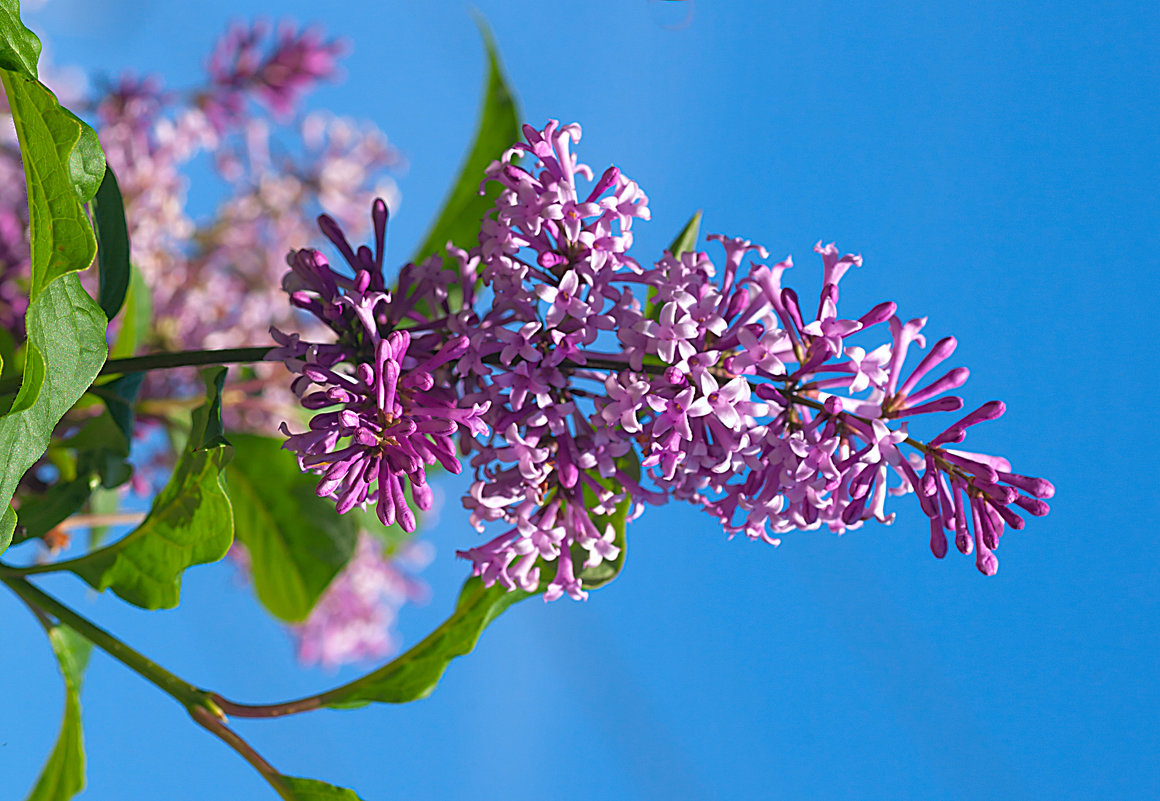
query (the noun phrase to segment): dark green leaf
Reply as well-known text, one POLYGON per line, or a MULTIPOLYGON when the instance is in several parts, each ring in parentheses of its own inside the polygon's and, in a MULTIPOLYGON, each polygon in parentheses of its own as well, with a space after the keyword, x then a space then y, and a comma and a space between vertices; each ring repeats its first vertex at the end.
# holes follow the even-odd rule
POLYGON ((90 451, 107 450, 122 456, 129 456, 130 437, 115 419, 111 413, 107 411, 88 419, 76 434, 58 443, 62 447, 75 450, 79 454, 90 451))
POLYGON ((120 328, 110 353, 110 358, 125 358, 135 355, 138 345, 148 338, 152 314, 151 300, 148 288, 139 270, 131 267, 128 289, 122 308, 120 328))
MULTIPOLYGON (((627 517, 632 505, 630 495, 626 492, 624 498, 617 504, 611 516, 593 516, 593 523, 598 531, 603 532, 607 525, 612 525, 615 534, 613 542, 620 550, 616 559, 602 562, 594 567, 579 569, 578 576, 582 581, 583 588, 587 590, 597 589, 612 581, 623 569, 627 551, 627 541, 626 537, 627 517)), ((640 464, 634 450, 616 460, 617 467, 636 482, 640 480, 640 464)), ((608 490, 616 491, 624 489, 615 478, 606 478, 593 474, 594 479, 608 490)), ((579 567, 588 555, 584 548, 574 544, 572 550, 573 563, 579 567)), ((596 495, 587 485, 583 489, 586 507, 590 508, 596 504, 596 495)))
POLYGON ((347 685, 325 694, 325 706, 339 708, 361 702, 404 703, 426 697, 434 690, 451 660, 471 652, 486 626, 514 603, 530 597, 533 593, 518 590, 510 592, 497 583, 487 589, 478 578, 471 578, 465 583, 453 614, 425 639, 387 665, 347 685))
POLYGON ((19 0, 0 0, 0 69, 16 71, 28 79, 34 80, 38 78, 37 66, 41 48, 41 44, 37 36, 21 22, 20 15, 19 0))
POLYGON ((481 219, 493 206, 500 188, 497 183, 490 183, 485 194, 480 196, 479 189, 487 166, 519 139, 519 114, 513 94, 504 77, 498 52, 493 36, 483 20, 477 19, 487 53, 488 73, 485 95, 474 140, 457 178, 437 219, 413 257, 413 261, 418 262, 434 254, 443 255, 445 269, 456 269, 454 260, 444 255, 448 240, 464 250, 477 245, 481 219))
POLYGON ((95 235, 83 208, 83 198, 90 197, 99 185, 101 175, 95 175, 98 146, 86 130, 92 131, 68 111, 60 107, 54 95, 40 83, 5 70, 2 75, 19 141, 28 190, 31 238, 31 296, 34 300, 56 278, 67 273, 85 269, 92 264, 96 251, 95 235))
POLYGON ((56 625, 49 629, 48 634, 64 680, 66 689, 64 716, 57 741, 27 801, 67 801, 83 790, 85 785, 85 759, 81 716, 80 697, 83 675, 90 655, 91 645, 88 640, 64 625, 56 625))
POLYGON ((48 446, 51 433, 63 415, 81 396, 96 376, 105 359, 104 333, 106 324, 102 312, 81 286, 76 274, 64 276, 51 283, 30 305, 26 320, 28 335, 23 384, 11 411, 0 420, 0 505, 9 503, 21 477, 44 453, 48 446))
POLYGON ((91 392, 101 398, 105 403, 109 414, 124 436, 127 443, 132 439, 134 424, 134 407, 145 373, 132 373, 92 388, 91 392))
POLYGON ((78 434, 62 443, 64 447, 75 449, 77 453, 77 476, 82 477, 97 477, 101 486, 111 488, 119 486, 132 478, 132 468, 127 461, 130 450, 131 427, 128 434, 111 412, 107 412, 89 420, 78 434))
MULTIPOLYGON (((698 210, 689 220, 673 241, 667 250, 672 255, 678 257, 684 253, 693 251, 699 234, 700 223, 702 218, 702 211, 698 210)), ((646 304, 645 315, 647 319, 656 320, 659 314, 659 308, 653 301, 657 291, 653 288, 649 288, 649 298, 646 304)))
POLYGON ((306 618, 325 589, 353 555, 357 539, 355 524, 349 515, 337 515, 332 501, 318 497, 315 491, 317 477, 301 472, 292 454, 281 448, 281 440, 253 435, 232 435, 234 458, 227 472, 236 536, 249 550, 254 588, 259 599, 271 614, 287 622, 297 622, 306 618))
POLYGON ((22 503, 20 510, 20 522, 23 528, 20 541, 42 537, 51 530, 83 507, 97 482, 91 473, 70 481, 65 481, 55 485, 42 495, 36 496, 22 503))
POLYGON ((317 780, 285 776, 281 777, 284 786, 291 792, 289 797, 297 801, 363 801, 353 790, 337 787, 317 780))
POLYGON ((92 202, 93 215, 98 244, 99 285, 98 300, 108 319, 112 321, 122 307, 129 287, 131 271, 130 260, 130 246, 122 196, 114 174, 111 168, 106 168, 103 178, 92 202))
POLYGON ((6 368, 10 370, 15 364, 15 357, 18 350, 18 345, 11 332, 6 329, 0 329, 0 376, 7 377, 5 370, 6 368))
POLYGON ((208 391, 206 403, 194 411, 191 435, 168 483, 156 497, 149 513, 140 526, 120 540, 80 558, 61 563, 60 568, 73 571, 97 590, 111 589, 125 601, 149 609, 176 607, 179 601, 182 572, 188 567, 220 560, 226 553, 233 539, 233 515, 223 480, 223 472, 231 450, 224 437, 221 425, 220 407, 225 368, 213 368, 203 372, 208 391))

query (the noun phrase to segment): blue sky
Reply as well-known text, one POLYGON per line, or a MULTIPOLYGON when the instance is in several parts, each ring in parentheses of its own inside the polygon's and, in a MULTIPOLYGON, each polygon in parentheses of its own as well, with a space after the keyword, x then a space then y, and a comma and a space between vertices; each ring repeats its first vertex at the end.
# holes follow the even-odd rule
MULTIPOLYGON (((780 549, 724 538, 711 519, 681 507, 651 511, 631 528, 628 564, 619 580, 584 603, 521 603, 487 631, 476 654, 454 664, 434 697, 416 704, 238 725, 279 769, 353 787, 365 798, 837 799, 1156 798, 1160 793, 1158 570, 1160 550, 1150 521, 1157 503, 1151 346, 1158 294, 1160 147, 1160 11, 1154 3, 695 2, 687 22, 680 4, 625 0, 482 0, 530 122, 556 117, 583 124, 582 158, 598 170, 614 162, 648 191, 654 220, 636 229, 638 250, 657 253, 698 207, 708 229, 762 241, 777 257, 792 251, 804 297, 817 290, 813 243, 823 238, 866 258, 843 284, 843 304, 855 309, 893 298, 905 317, 929 315, 928 333, 959 337, 958 362, 971 366, 967 403, 1003 398, 1009 413, 972 434, 972 446, 1006 454, 1020 471, 1050 477, 1058 489, 1051 516, 1003 539, 998 576, 984 580, 968 558, 932 559, 918 504, 902 503, 894 526, 788 536, 780 549)), ((375 120, 409 159, 400 211, 392 218, 392 253, 408 254, 437 207, 473 130, 483 62, 475 27, 461 2, 130 2, 53 0, 34 16, 59 61, 110 72, 160 70, 177 86, 193 79, 211 42, 229 19, 255 13, 318 22, 352 42, 346 82, 314 94, 310 105, 375 120)), ((146 614, 84 591, 66 576, 42 582, 188 680, 247 701, 305 694, 346 677, 296 669, 286 637, 236 584, 229 567, 189 572, 181 610, 146 614)), ((241 759, 189 722, 178 705, 99 653, 93 657, 84 698, 90 785, 84 799, 263 799, 273 796, 241 759)), ((63 690, 36 625, 12 598, 0 596, 0 667, 10 687, 0 708, 0 798, 22 797, 55 738, 63 690)), ((413 643, 445 616, 466 569, 451 553, 476 538, 455 500, 463 484, 447 482, 428 607, 407 611, 402 632, 413 643)))

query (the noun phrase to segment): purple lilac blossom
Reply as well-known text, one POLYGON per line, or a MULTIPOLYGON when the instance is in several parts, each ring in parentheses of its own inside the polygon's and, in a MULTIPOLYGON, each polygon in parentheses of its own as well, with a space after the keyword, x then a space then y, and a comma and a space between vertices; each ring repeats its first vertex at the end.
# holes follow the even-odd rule
MULTIPOLYGON (((989 576, 998 568, 993 552, 1006 528, 1022 529, 1024 514, 1046 514, 1051 483, 1013 473, 1006 459, 956 450, 970 426, 1001 416, 1004 405, 993 401, 941 428, 928 445, 911 438, 909 426, 932 414, 961 414, 963 400, 945 393, 964 384, 966 368, 937 373, 957 344, 952 336, 937 340, 911 370, 906 356, 925 345, 926 317, 903 322, 890 300, 847 316, 839 311, 839 282, 863 260, 818 241, 823 283, 815 311, 781 281, 792 259, 769 264, 766 249, 743 238, 711 235, 724 254, 716 260, 706 252, 666 253, 648 267, 631 256, 634 222, 649 219, 648 199, 616 166, 596 175, 572 153, 581 128, 552 121, 542 131, 524 126, 525 139, 488 168, 485 181, 502 185, 494 209, 482 220, 478 246, 467 252, 448 246, 459 272, 437 271, 437 261, 403 267, 397 298, 382 288, 373 314, 353 315, 371 279, 382 286, 382 232, 376 227, 377 250, 353 249, 328 220, 322 227, 359 277, 353 281, 329 270, 320 254, 293 253, 286 287, 294 304, 311 311, 335 330, 338 342, 310 344, 280 332, 277 357, 288 361, 304 404, 318 403, 304 381, 325 385, 329 404, 350 403, 346 388, 308 364, 358 364, 370 358, 367 342, 396 336, 398 325, 420 333, 423 355, 454 340, 463 351, 441 374, 442 409, 476 410, 477 418, 457 431, 459 451, 468 456, 476 477, 463 501, 477 530, 498 525, 500 534, 460 552, 486 584, 584 599, 586 572, 620 558, 614 511, 635 519, 646 505, 682 500, 717 518, 725 533, 778 544, 789 531, 825 528, 839 534, 871 520, 890 524, 887 498, 913 493, 931 522, 931 551, 940 559, 947 551, 946 534, 989 576), (463 288, 462 301, 452 306, 447 289, 453 279, 463 288)), ((321 416, 314 437, 335 437, 330 418, 321 416)), ((288 447, 306 453, 305 440, 290 439, 288 447)), ((374 383, 370 372, 357 393, 367 394, 374 383)))
POLYGON ((323 410, 312 417, 307 432, 293 433, 283 424, 287 448, 297 453, 300 466, 321 476, 317 495, 334 498, 339 514, 373 503, 384 526, 398 522, 405 531, 414 531, 417 523, 404 492, 409 488, 413 502, 421 510, 431 509, 432 491, 426 480, 426 467, 437 464, 456 474, 462 470, 454 437, 462 431, 473 437, 489 433, 483 418, 489 404, 466 401, 448 384, 455 363, 471 346, 467 336, 401 329, 398 323, 417 314, 401 281, 399 293, 386 292, 382 270, 388 207, 379 199, 372 207, 376 249, 353 250, 334 220, 324 215, 319 224, 346 259, 354 279, 333 270, 323 255, 315 250, 294 251, 288 258, 291 269, 284 282, 293 305, 310 312, 339 335, 338 342, 328 345, 306 344, 296 335, 270 329, 280 346, 268 358, 283 361, 296 377, 291 387, 306 409, 323 410))
POLYGON ((267 41, 271 33, 271 25, 264 20, 253 23, 233 25, 218 42, 208 62, 210 87, 198 96, 197 104, 204 111, 216 130, 223 131, 235 125, 245 116, 247 96, 252 96, 267 107, 277 118, 286 119, 292 115, 301 97, 319 81, 333 79, 337 74, 337 60, 347 49, 343 42, 325 39, 319 30, 312 28, 299 31, 291 24, 280 24, 272 42, 267 41))
MULTIPOLYGON (((399 154, 375 127, 324 113, 308 114, 293 127, 279 126, 259 109, 249 109, 245 100, 251 96, 283 118, 319 79, 334 76, 333 60, 342 49, 313 30, 297 33, 284 26, 268 52, 264 50, 268 29, 260 25, 231 27, 216 48, 206 85, 187 94, 166 91, 158 77, 123 77, 96 101, 99 136, 124 194, 134 264, 149 287, 154 326, 146 345, 171 350, 224 347, 263 338, 271 325, 303 325, 303 320, 280 301, 279 279, 286 263, 278 253, 283 242, 306 239, 319 206, 354 234, 363 231, 363 210, 375 195, 396 202, 397 190, 386 172, 403 164, 399 154), (228 188, 227 196, 207 219, 194 219, 186 209, 186 166, 200 153, 207 154, 228 188)), ((280 369, 260 364, 245 379, 231 378, 225 422, 233 428, 272 433, 295 406, 294 396, 286 390, 280 369)), ((141 391, 144 398, 181 397, 198 390, 195 371, 150 372, 141 391)), ((320 327, 303 331, 318 337, 320 327)))

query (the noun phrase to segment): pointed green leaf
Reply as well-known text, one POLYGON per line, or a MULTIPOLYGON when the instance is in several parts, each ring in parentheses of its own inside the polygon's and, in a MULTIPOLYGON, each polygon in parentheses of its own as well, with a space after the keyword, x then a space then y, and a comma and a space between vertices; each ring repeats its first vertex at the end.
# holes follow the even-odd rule
POLYGON ((96 376, 104 362, 106 351, 104 342, 105 320, 99 308, 83 289, 77 275, 65 275, 53 282, 31 303, 26 318, 28 337, 22 386, 11 411, 0 419, 0 505, 9 503, 21 477, 45 452, 53 429, 67 410, 80 398, 96 376))
POLYGON ((25 77, 34 80, 38 78, 37 66, 41 48, 41 44, 37 36, 21 23, 19 0, 0 0, 0 69, 16 71, 25 77))
POLYGON ((479 18, 477 22, 486 48, 488 68, 486 91, 474 140, 457 178, 436 221, 413 256, 416 263, 434 254, 443 256, 445 269, 456 269, 454 260, 444 254, 448 240, 464 250, 477 245, 480 223, 485 213, 492 208, 500 188, 496 182, 489 184, 483 196, 479 192, 485 169, 518 140, 520 133, 519 114, 513 93, 505 79, 495 41, 485 22, 479 18))
POLYGON ((134 405, 144 378, 145 373, 130 373, 108 382, 92 388, 91 393, 98 396, 104 401, 109 414, 123 435, 127 443, 131 440, 135 421, 134 405))
POLYGON ((97 480, 94 476, 87 474, 74 480, 61 482, 55 485, 42 495, 35 496, 21 504, 20 521, 22 528, 20 540, 40 538, 69 517, 81 509, 90 496, 97 480))
POLYGON ((684 253, 693 251, 699 234, 699 230, 703 212, 699 209, 690 219, 667 250, 674 256, 679 256, 684 253))
POLYGON ((530 597, 533 593, 518 590, 510 592, 497 583, 489 588, 484 586, 479 578, 471 578, 463 586, 454 613, 425 639, 385 666, 347 685, 328 692, 324 698, 325 705, 336 709, 367 702, 403 703, 427 697, 434 689, 451 661, 472 651, 486 626, 514 603, 530 597))
MULTIPOLYGON (((616 559, 602 562, 594 567, 584 567, 579 569, 578 575, 585 590, 597 589, 612 581, 623 569, 627 551, 626 532, 629 512, 632 504, 630 495, 626 492, 624 497, 616 506, 611 516, 593 516, 593 523, 598 531, 604 532, 609 524, 615 532, 613 542, 620 550, 616 559)), ((636 482, 640 480, 640 464, 635 452, 631 451, 616 460, 617 467, 636 482)), ((617 479, 593 475, 594 479, 605 488, 614 491, 623 489, 617 479)), ((573 563, 578 566, 582 565, 587 553, 581 545, 573 544, 572 551, 573 563)), ((586 506, 590 508, 596 503, 596 495, 587 485, 583 489, 586 506)))
POLYGON ((338 787, 316 780, 296 777, 282 776, 281 780, 290 793, 288 797, 296 801, 363 801, 353 790, 338 787))
POLYGON ((358 534, 350 515, 337 515, 332 501, 318 497, 315 491, 317 478, 300 470, 292 454, 282 448, 280 440, 254 435, 233 435, 234 458, 227 472, 231 503, 234 511, 235 535, 249 550, 255 593, 271 614, 287 622, 297 622, 306 618, 325 589, 353 555, 358 534))
POLYGON ((111 168, 107 168, 92 203, 93 216, 98 243, 99 289, 98 300, 108 319, 113 320, 124 303, 130 282, 130 246, 123 201, 115 176, 111 168))
POLYGON ((56 625, 49 629, 48 633, 66 688, 64 716, 57 741, 27 801, 67 801, 83 790, 85 785, 85 758, 81 718, 80 695, 83 676, 91 650, 89 641, 65 625, 56 625))
POLYGON ((82 122, 60 106, 52 92, 38 82, 4 70, 2 76, 19 141, 28 190, 32 254, 31 296, 34 300, 56 277, 91 266, 96 253, 96 239, 83 208, 83 198, 92 196, 100 182, 95 161, 99 147, 82 122))
MULTIPOLYGON (((699 234, 699 230, 703 212, 699 209, 689 220, 673 241, 667 250, 671 255, 678 257, 684 253, 693 251, 699 234)), ((646 304, 645 313, 646 318, 652 320, 658 319, 659 307, 652 301, 656 294, 655 288, 649 288, 649 298, 646 304)))
POLYGON ((216 561, 224 557, 233 540, 233 515, 224 484, 223 472, 231 451, 221 428, 221 392, 226 371, 223 367, 203 371, 208 390, 206 403, 194 411, 190 437, 168 483, 157 496, 147 517, 136 529, 120 540, 80 558, 60 563, 59 568, 71 570, 100 592, 109 589, 128 602, 146 609, 173 608, 179 603, 182 572, 188 567, 216 561))

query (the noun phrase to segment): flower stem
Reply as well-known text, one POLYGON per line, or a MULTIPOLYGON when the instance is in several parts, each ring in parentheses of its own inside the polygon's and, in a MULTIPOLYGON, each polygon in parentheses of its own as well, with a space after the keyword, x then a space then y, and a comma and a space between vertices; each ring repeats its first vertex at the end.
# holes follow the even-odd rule
MULTIPOLYGON (((273 346, 257 346, 223 349, 164 352, 125 358, 107 360, 100 371, 100 375, 120 375, 157 369, 167 369, 188 366, 243 363, 263 361, 273 346)), ((0 395, 15 393, 19 389, 23 375, 0 380, 0 395)))
POLYGON ((77 612, 20 577, 0 574, 0 579, 30 608, 43 624, 46 613, 68 626, 182 704, 195 722, 212 733, 232 748, 254 767, 281 797, 290 801, 294 798, 281 775, 242 738, 226 726, 226 718, 223 711, 214 701, 214 694, 191 685, 143 655, 77 612))
POLYGON ((97 625, 19 576, 9 575, 0 575, 0 580, 25 601, 50 614, 91 641, 96 645, 187 707, 196 706, 205 706, 209 698, 209 694, 184 681, 133 649, 97 625))

